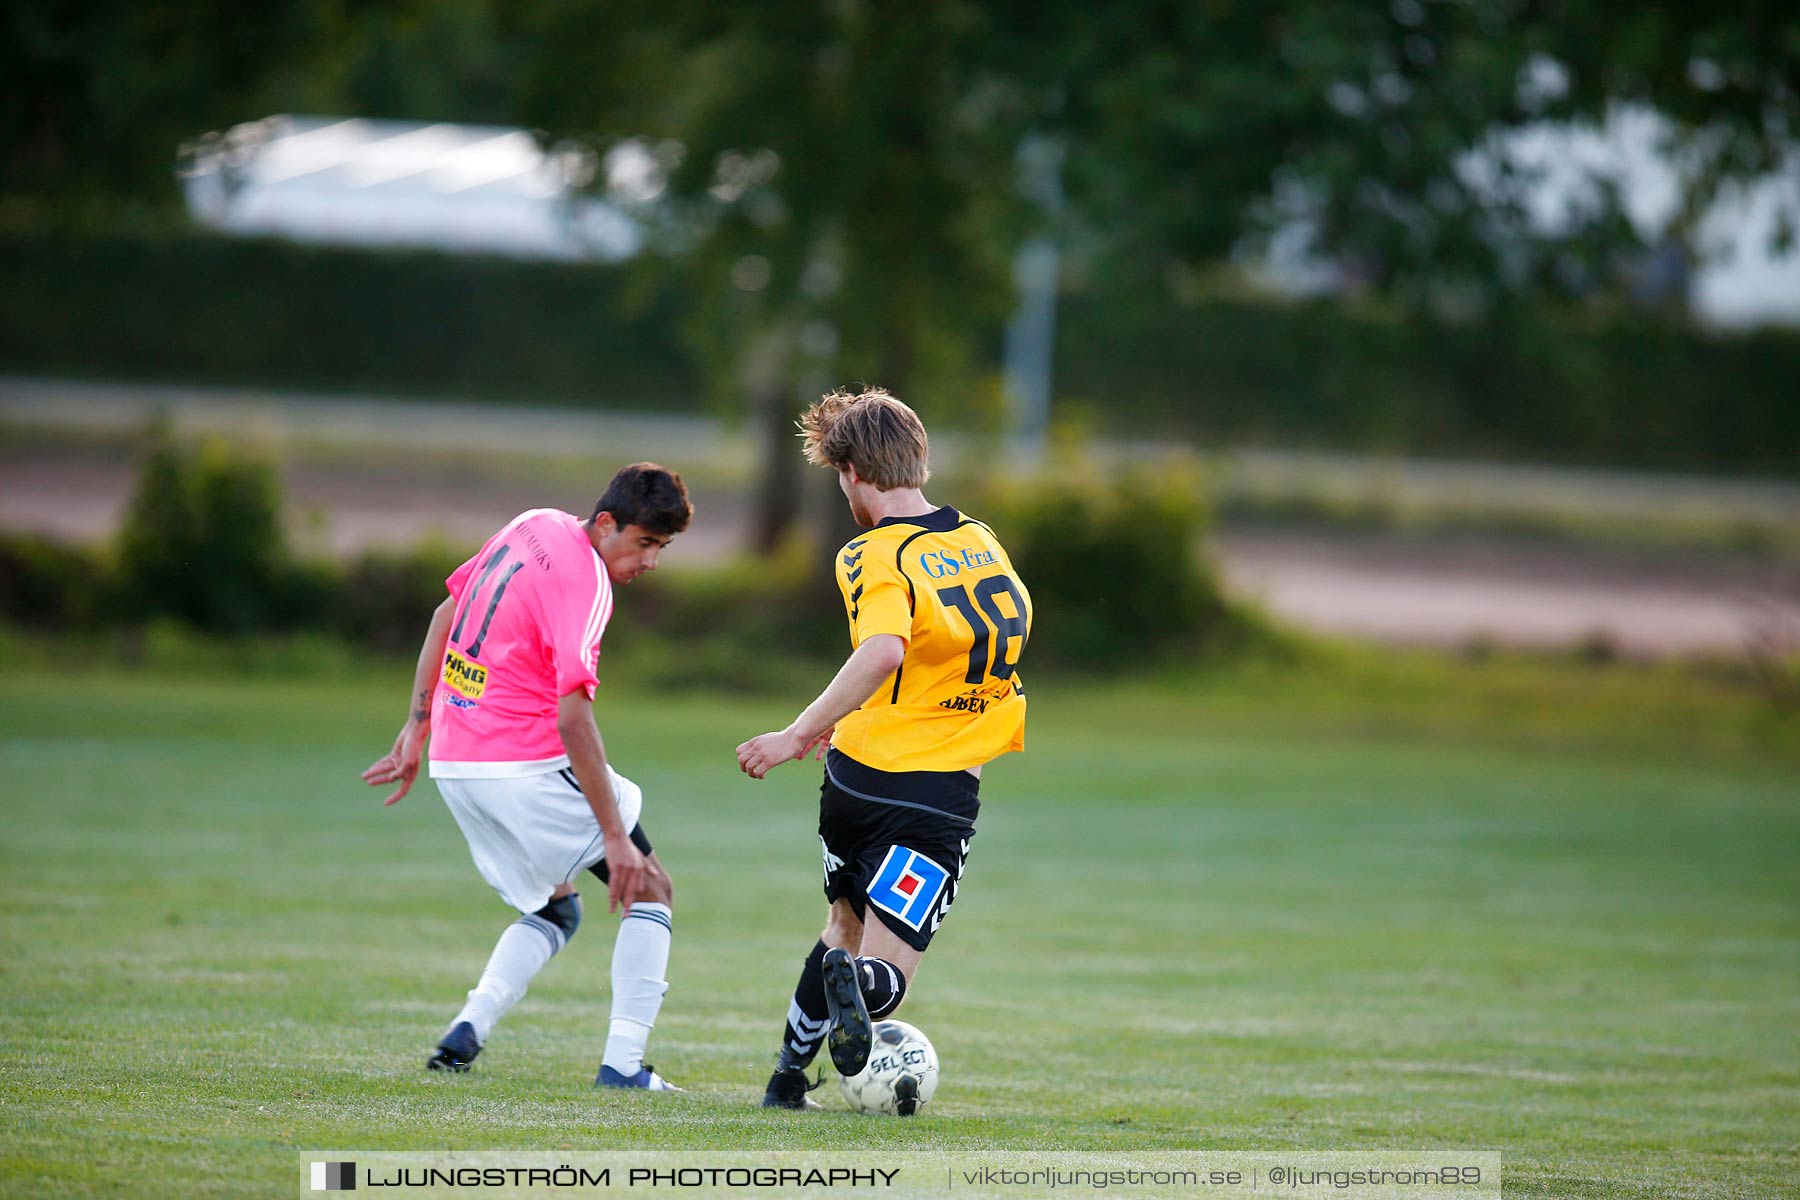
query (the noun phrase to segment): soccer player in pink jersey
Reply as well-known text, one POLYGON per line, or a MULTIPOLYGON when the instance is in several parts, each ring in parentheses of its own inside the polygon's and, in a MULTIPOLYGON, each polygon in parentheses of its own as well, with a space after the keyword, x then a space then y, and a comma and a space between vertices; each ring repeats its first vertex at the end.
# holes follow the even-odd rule
POLYGON ((573 881, 587 869, 608 885, 609 911, 624 910, 613 952, 611 1022, 596 1085, 679 1092, 642 1059, 667 987, 665 977, 672 930, 672 883, 641 827, 641 789, 610 767, 592 709, 601 640, 613 610, 613 589, 656 567, 660 553, 691 519, 692 508, 679 475, 653 463, 636 463, 617 472, 586 521, 554 509, 531 510, 513 519, 446 580, 449 594, 432 615, 415 674, 411 712, 391 750, 362 774, 371 786, 399 785, 385 803, 400 801, 415 780, 430 740, 430 774, 462 830, 479 873, 521 916, 503 931, 482 975, 426 1065, 433 1070, 467 1071, 500 1018, 523 997, 532 978, 575 934, 583 913, 573 881))

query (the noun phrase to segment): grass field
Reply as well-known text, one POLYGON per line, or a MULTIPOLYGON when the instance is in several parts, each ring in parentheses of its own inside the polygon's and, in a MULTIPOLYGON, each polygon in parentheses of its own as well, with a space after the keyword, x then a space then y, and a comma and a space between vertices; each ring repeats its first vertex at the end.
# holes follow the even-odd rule
POLYGON ((159 666, 63 670, 23 653, 0 700, 6 834, 0 846, 0 1193, 11 1196, 185 1195, 291 1194, 297 1149, 849 1147, 1307 1149, 1480 1148, 1504 1151, 1509 1195, 1789 1195, 1800 1172, 1800 764, 1796 722, 1652 673, 1427 668, 1423 690, 1288 679, 1064 685, 1034 679, 1031 750, 993 768, 968 884, 904 1011, 938 1043, 945 1079, 929 1114, 909 1123, 756 1108, 796 968, 820 921, 813 767, 787 766, 759 785, 737 775, 729 748, 790 716, 793 702, 604 688, 599 713, 613 758, 648 794, 646 824, 678 884, 673 986, 650 1057, 690 1094, 666 1099, 591 1092, 605 1022, 610 923, 591 888, 587 924, 461 1079, 426 1074, 421 1063, 509 915, 482 883, 429 784, 391 811, 355 775, 393 736, 408 668, 267 663, 254 675, 159 666))

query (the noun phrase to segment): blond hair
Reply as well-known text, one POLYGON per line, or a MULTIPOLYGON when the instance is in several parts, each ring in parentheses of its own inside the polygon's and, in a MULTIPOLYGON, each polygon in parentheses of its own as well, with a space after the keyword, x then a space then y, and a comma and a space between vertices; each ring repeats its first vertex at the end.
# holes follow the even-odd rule
POLYGON ((925 428, 914 410, 882 388, 868 388, 860 392, 837 390, 822 397, 798 421, 806 460, 813 465, 828 465, 841 471, 853 465, 859 476, 883 491, 922 487, 929 477, 929 445, 925 428))

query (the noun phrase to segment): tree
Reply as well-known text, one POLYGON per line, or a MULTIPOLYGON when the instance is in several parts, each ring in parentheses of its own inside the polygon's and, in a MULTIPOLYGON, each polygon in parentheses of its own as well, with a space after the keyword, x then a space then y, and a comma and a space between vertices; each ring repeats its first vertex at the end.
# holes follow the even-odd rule
POLYGON ((1659 112, 1686 163, 1686 199, 1668 236, 1684 242, 1720 186, 1777 172, 1795 179, 1800 106, 1800 10, 1775 0, 1669 7, 1608 0, 1118 0, 1099 6, 1064 0, 780 0, 740 5, 674 0, 651 6, 604 0, 388 0, 351 9, 316 0, 244 6, 48 2, 9 10, 0 92, 8 148, 0 184, 9 195, 172 201, 168 156, 181 139, 273 110, 344 103, 374 115, 515 120, 588 145, 594 163, 634 146, 653 168, 634 191, 666 254, 647 267, 687 274, 695 300, 687 329, 716 395, 753 412, 768 451, 760 545, 778 542, 798 496, 788 422, 801 396, 858 377, 892 386, 933 415, 957 410, 983 391, 978 368, 1011 301, 1008 266, 1024 238, 1048 231, 1128 304, 1159 305, 1170 269, 1215 263, 1269 230, 1305 221, 1318 252, 1380 293, 1420 307, 1455 298, 1461 308, 1620 287, 1619 264, 1646 247, 1604 180, 1585 207, 1554 227, 1532 219, 1533 172, 1506 154, 1506 135, 1546 122, 1599 122, 1623 103, 1659 112), (1065 204, 1053 217, 1016 186, 1020 149, 1031 143, 1059 150, 1065 204))
POLYGON ((549 6, 537 30, 523 105, 530 124, 584 136, 603 154, 634 140, 668 148, 655 204, 671 261, 690 278, 698 300, 689 331, 718 393, 745 396, 769 451, 758 542, 766 549, 780 539, 797 502, 791 419, 802 394, 844 379, 879 380, 930 411, 951 406, 980 342, 970 331, 993 328, 1005 308, 1009 239, 995 232, 1014 202, 1010 186, 1010 133, 973 113, 982 85, 975 47, 984 23, 976 5, 824 4, 791 0, 755 5, 719 5, 683 0, 648 10, 590 0, 549 6))
POLYGON ((1171 264, 1207 264, 1297 218, 1309 222, 1317 251, 1378 291, 1418 305, 1458 296, 1465 305, 1620 286, 1616 264, 1645 246, 1603 180, 1589 206, 1553 228, 1532 220, 1533 174, 1503 153, 1506 134, 1546 122, 1600 122, 1619 103, 1640 103, 1668 116, 1672 138, 1701 156, 1688 209, 1700 211, 1721 182, 1792 168, 1800 21, 1791 5, 1755 2, 1671 9, 1619 3, 1403 0, 1364 5, 1311 0, 1120 0, 1098 7, 1059 0, 954 0, 922 6, 864 0, 726 6, 677 0, 650 9, 585 0, 535 9, 523 105, 533 124, 591 137, 602 150, 634 137, 666 146, 668 228, 703 298, 693 324, 720 390, 747 390, 776 452, 809 345, 824 376, 869 377, 934 402, 931 366, 967 359, 1009 297, 1004 270, 1018 241, 1049 219, 1014 187, 1015 158, 1026 139, 1053 142, 1062 152, 1066 209, 1055 234, 1109 280, 1138 280, 1136 295, 1155 297, 1171 264))
POLYGON ((283 71, 299 69, 325 38, 319 20, 325 9, 297 3, 236 4, 223 0, 193 3, 121 3, 116 0, 47 0, 7 6, 0 64, 0 193, 33 201, 44 215, 64 219, 172 210, 177 198, 174 175, 176 147, 203 132, 264 114, 274 81, 283 71))
POLYGON ((1309 0, 1199 5, 1130 0, 1111 5, 1088 33, 1053 32, 1043 40, 1065 47, 1071 201, 1097 229, 1130 231, 1108 239, 1115 256, 1155 272, 1160 260, 1215 261, 1242 238, 1302 217, 1311 220, 1319 253, 1357 270, 1372 289, 1417 302, 1450 288, 1488 299, 1618 285, 1606 263, 1644 248, 1644 236, 1624 219, 1617 189, 1600 179, 1588 206, 1554 227, 1531 219, 1538 179, 1504 152, 1507 135, 1551 123, 1598 124, 1624 104, 1637 104, 1667 119, 1671 156, 1698 164, 1684 176, 1680 221, 1691 227, 1724 183, 1784 173, 1793 181, 1789 217, 1800 203, 1800 9, 1761 1, 1705 6, 1474 0, 1346 4, 1309 0))
POLYGON ((221 0, 35 0, 6 7, 0 30, 0 195, 26 207, 32 216, 67 224, 112 224, 124 219, 166 220, 181 209, 175 174, 178 148, 197 138, 280 112, 334 112, 439 120, 505 120, 513 103, 507 40, 494 32, 489 0, 381 0, 349 6, 330 0, 267 0, 250 4, 221 0))

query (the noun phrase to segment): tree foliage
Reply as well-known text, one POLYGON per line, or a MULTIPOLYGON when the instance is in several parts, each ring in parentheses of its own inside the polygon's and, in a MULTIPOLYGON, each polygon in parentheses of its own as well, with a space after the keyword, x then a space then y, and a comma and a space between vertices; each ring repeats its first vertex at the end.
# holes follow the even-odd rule
POLYGON ((187 3, 122 3, 117 0, 43 0, 6 6, 0 55, 0 193, 41 202, 47 211, 64 217, 96 209, 108 212, 167 209, 175 197, 173 171, 177 146, 198 134, 261 115, 282 99, 308 100, 304 65, 336 42, 324 8, 292 3, 238 4, 223 0, 197 0, 187 3))
POLYGON ((1305 222, 1317 253, 1372 289, 1416 302, 1451 293, 1477 300, 1623 287, 1619 264, 1664 237, 1692 248, 1695 224, 1724 184, 1786 174, 1791 209, 1800 207, 1800 9, 1759 0, 1708 6, 1645 6, 1601 0, 1400 0, 1356 5, 1309 0, 1121 0, 1105 5, 954 0, 922 7, 858 0, 725 6, 674 0, 651 9, 580 0, 544 8, 527 62, 522 108, 536 125, 612 143, 644 135, 681 150, 667 193, 682 208, 685 245, 711 249, 724 296, 732 265, 752 253, 770 264, 766 292, 740 306, 827 313, 843 337, 843 371, 903 381, 936 328, 968 329, 972 311, 1005 302, 1007 257, 1023 235, 1051 217, 1015 184, 1018 150, 1031 138, 1060 149, 1066 198, 1056 232, 1093 273, 1160 282, 1172 265, 1213 263, 1274 230, 1305 222), (1628 104, 1659 115, 1685 194, 1669 230, 1640 230, 1627 220, 1615 180, 1599 179, 1556 223, 1532 213, 1541 171, 1509 152, 1508 136, 1550 125, 1598 127, 1628 104), (837 281, 832 298, 818 296, 820 279, 837 281))
POLYGON ((663 148, 664 189, 656 199, 668 239, 712 299, 696 321, 699 341, 751 347, 751 374, 796 372, 795 354, 836 360, 836 374, 905 382, 954 361, 971 317, 997 316, 1006 302, 1007 245, 993 240, 992 211, 1010 200, 1009 131, 973 117, 978 11, 969 5, 822 4, 803 0, 754 5, 668 4, 651 11, 592 0, 554 5, 530 60, 522 106, 529 124, 588 138, 604 153, 629 138, 663 148), (607 47, 603 69, 595 69, 595 47, 607 47), (766 348, 764 334, 786 343, 766 348))
POLYGON ((1322 253, 1355 269, 1375 288, 1413 295, 1442 280, 1489 290, 1552 290, 1595 273, 1569 270, 1639 241, 1605 187, 1559 228, 1535 227, 1525 211, 1534 179, 1493 152, 1498 135, 1542 122, 1599 122, 1624 103, 1656 111, 1681 155, 1687 194, 1671 233, 1682 238, 1724 184, 1785 172, 1800 204, 1800 10, 1776 0, 1649 6, 1609 0, 1255 0, 1119 0, 1101 7, 1058 0, 946 0, 921 7, 878 0, 779 0, 747 6, 672 0, 651 7, 595 0, 279 1, 255 5, 49 0, 7 9, 0 61, 0 193, 60 211, 172 207, 172 154, 188 138, 283 109, 449 120, 519 121, 606 145, 650 137, 679 155, 668 183, 688 248, 701 245, 724 282, 715 326, 746 309, 766 323, 828 319, 844 348, 841 370, 899 379, 957 349, 970 312, 1005 304, 1008 250, 1042 216, 1014 185, 1015 155, 1026 136, 1051 139, 1065 152, 1066 240, 1112 271, 1162 272, 1168 261, 1214 261, 1260 228, 1305 214, 1322 253))
POLYGON ((164 219, 179 203, 175 172, 179 148, 193 139, 277 112, 328 112, 434 120, 510 121, 514 103, 514 40, 498 25, 492 0, 268 0, 252 4, 224 0, 33 0, 4 7, 0 29, 0 197, 60 223, 111 224, 122 218, 164 219))
MULTIPOLYGON (((1800 204, 1800 9, 1778 0, 1672 5, 1593 0, 1114 0, 1101 6, 1064 0, 770 0, 752 5, 676 0, 646 6, 606 0, 276 0, 255 4, 43 0, 7 8, 0 60, 0 208, 69 217, 176 209, 172 156, 184 140, 281 110, 523 123, 589 146, 594 162, 625 145, 646 147, 656 165, 637 210, 671 252, 647 267, 692 273, 690 334, 719 396, 749 397, 777 467, 796 397, 843 379, 877 379, 933 410, 987 400, 975 364, 1011 301, 1011 255, 1027 235, 1053 232, 1077 268, 1127 304, 1166 304, 1164 281, 1226 257, 1277 229, 1308 229, 1314 252, 1375 292, 1418 304, 1451 298, 1477 310, 1511 298, 1623 287, 1619 264, 1659 237, 1691 250, 1699 218, 1723 186, 1774 174, 1789 181, 1790 221, 1800 204), (1558 223, 1533 217, 1536 171, 1507 153, 1508 135, 1548 123, 1599 124, 1628 104, 1659 114, 1682 172, 1683 199, 1668 230, 1639 231, 1626 217, 1618 187, 1603 179, 1558 223), (1049 149, 1060 164, 1060 204, 1019 182, 1024 148, 1049 149)), ((764 505, 794 507, 794 481, 772 474, 764 505)))

